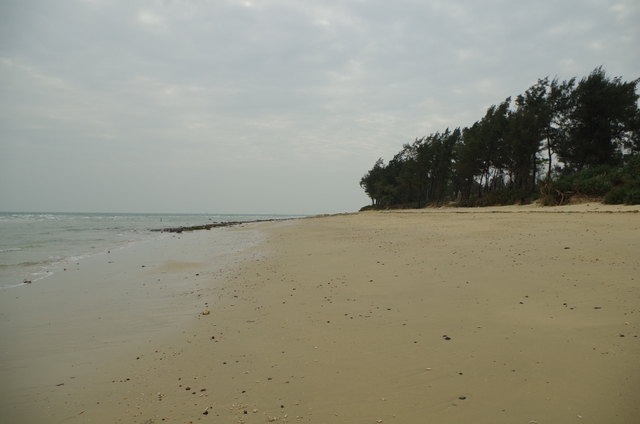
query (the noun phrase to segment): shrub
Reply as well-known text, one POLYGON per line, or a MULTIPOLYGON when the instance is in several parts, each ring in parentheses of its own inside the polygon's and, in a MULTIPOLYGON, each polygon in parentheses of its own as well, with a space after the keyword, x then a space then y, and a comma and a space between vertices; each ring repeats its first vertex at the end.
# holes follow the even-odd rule
POLYGON ((638 180, 640 179, 640 154, 637 154, 627 159, 627 162, 622 171, 628 178, 638 180))
POLYGON ((601 166, 594 168, 584 170, 573 175, 572 182, 572 190, 579 194, 591 196, 602 196, 612 189, 612 185, 609 176, 610 168, 606 166, 601 166))
POLYGON ((616 187, 607 193, 604 198, 604 204, 620 204, 624 203, 627 194, 627 190, 623 187, 616 187))
POLYGON ((527 204, 538 197, 538 194, 527 190, 505 189, 500 189, 488 193, 481 197, 473 197, 459 202, 457 206, 466 207, 479 207, 496 206, 520 204, 527 204))
POLYGON ((554 194, 545 194, 540 197, 540 204, 543 206, 556 206, 559 204, 560 200, 561 199, 557 196, 552 195, 554 194))
POLYGON ((561 178, 555 181, 546 181, 542 183, 541 190, 543 196, 543 204, 550 205, 563 203, 572 196, 578 194, 586 196, 604 197, 604 202, 610 204, 638 204, 638 191, 640 191, 640 155, 626 157, 626 164, 622 167, 613 168, 608 166, 601 166, 584 170, 561 178))
POLYGON ((632 188, 627 191, 625 196, 624 199, 624 204, 631 205, 635 205, 640 204, 640 189, 636 188, 632 188))

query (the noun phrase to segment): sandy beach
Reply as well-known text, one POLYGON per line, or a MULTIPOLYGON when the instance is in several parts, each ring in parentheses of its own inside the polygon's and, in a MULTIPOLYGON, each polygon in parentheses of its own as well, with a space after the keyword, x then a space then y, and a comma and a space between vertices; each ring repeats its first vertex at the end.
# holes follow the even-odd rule
POLYGON ((150 246, 112 253, 81 262, 79 266, 44 280, 77 287, 80 281, 101 281, 105 287, 130 284, 133 309, 102 303, 93 291, 67 293, 34 285, 0 293, 2 339, 0 421, 10 423, 252 423, 281 422, 338 423, 636 423, 640 414, 640 218, 639 207, 591 204, 548 208, 525 206, 476 209, 430 209, 334 215, 184 234, 150 246), (233 258, 213 261, 208 247, 218 231, 252 234, 253 246, 233 258), (56 302, 56 296, 72 296, 81 307, 67 311, 64 320, 50 321, 48 305, 56 302), (155 302, 144 302, 148 289, 172 291, 155 302))

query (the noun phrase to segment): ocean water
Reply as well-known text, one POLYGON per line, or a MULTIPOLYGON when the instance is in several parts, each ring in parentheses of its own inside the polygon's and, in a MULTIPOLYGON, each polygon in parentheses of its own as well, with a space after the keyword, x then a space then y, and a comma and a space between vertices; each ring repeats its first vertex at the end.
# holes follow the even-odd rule
POLYGON ((244 222, 261 220, 295 218, 301 216, 287 215, 227 215, 205 214, 124 214, 92 213, 0 213, 0 288, 9 288, 27 284, 25 281, 37 282, 59 270, 67 263, 114 250, 127 248, 138 242, 166 237, 168 233, 153 231, 166 228, 209 224, 217 222, 244 222))

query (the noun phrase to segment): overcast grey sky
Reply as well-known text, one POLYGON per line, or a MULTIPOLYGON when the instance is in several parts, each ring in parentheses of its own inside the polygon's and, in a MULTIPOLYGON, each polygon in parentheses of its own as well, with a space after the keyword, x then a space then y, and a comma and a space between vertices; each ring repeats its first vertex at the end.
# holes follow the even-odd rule
POLYGON ((629 81, 640 77, 640 3, 636 0, 324 0, 173 0, 0 0, 0 211, 280 213, 316 214, 355 211, 369 202, 358 182, 379 157, 389 160, 407 141, 449 128, 470 126, 482 117, 489 106, 522 93, 540 77, 581 78, 602 64, 609 75, 629 81))

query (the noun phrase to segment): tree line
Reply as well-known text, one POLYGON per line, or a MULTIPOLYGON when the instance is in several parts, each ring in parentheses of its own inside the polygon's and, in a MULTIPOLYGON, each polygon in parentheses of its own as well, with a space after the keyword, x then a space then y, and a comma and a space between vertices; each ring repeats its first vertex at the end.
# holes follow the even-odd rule
POLYGON ((407 143, 386 165, 381 157, 362 178, 360 184, 370 198, 374 207, 391 207, 401 205, 417 207, 449 200, 467 202, 471 199, 479 199, 497 191, 515 193, 524 199, 562 178, 590 169, 613 167, 620 167, 640 152, 640 112, 636 90, 640 79, 624 82, 618 77, 609 77, 601 66, 579 81, 575 78, 564 81, 546 78, 541 79, 522 94, 489 107, 484 117, 469 127, 450 129, 417 139, 412 143, 407 143))

